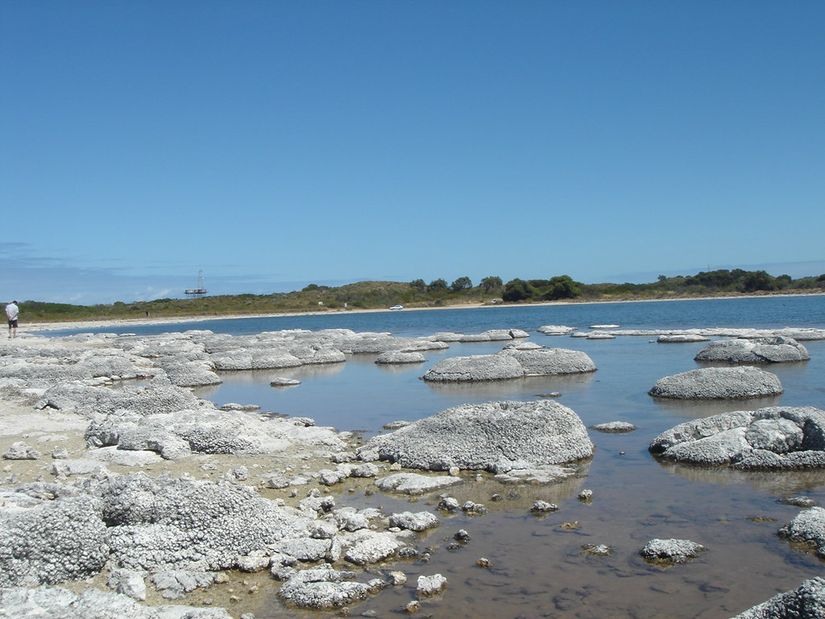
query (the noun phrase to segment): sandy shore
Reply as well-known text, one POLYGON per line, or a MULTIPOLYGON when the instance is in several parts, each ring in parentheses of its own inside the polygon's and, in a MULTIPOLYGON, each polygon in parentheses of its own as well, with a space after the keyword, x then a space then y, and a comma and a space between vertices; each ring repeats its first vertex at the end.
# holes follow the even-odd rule
MULTIPOLYGON (((120 327, 130 325, 139 326, 163 324, 174 324, 200 322, 215 320, 228 320, 262 318, 293 317, 344 314, 361 314, 386 313, 394 311, 386 308, 356 309, 336 311, 318 311, 251 314, 201 315, 191 316, 126 319, 112 319, 51 322, 25 323, 23 318, 19 334, 52 330, 80 329, 116 326, 120 327)), ((552 301, 521 304, 460 304, 435 307, 411 307, 400 311, 408 312, 477 309, 526 308, 552 306, 619 304, 634 303, 750 299, 757 299, 818 296, 825 296, 825 293, 808 293, 803 294, 737 295, 670 298, 584 301, 552 301)))

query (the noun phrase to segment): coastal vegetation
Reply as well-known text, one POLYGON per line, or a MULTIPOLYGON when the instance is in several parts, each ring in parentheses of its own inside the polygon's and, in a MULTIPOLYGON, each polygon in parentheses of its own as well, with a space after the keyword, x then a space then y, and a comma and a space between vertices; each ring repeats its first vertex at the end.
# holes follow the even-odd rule
POLYGON ((153 300, 92 305, 78 305, 28 300, 21 304, 21 314, 27 322, 54 321, 245 314, 256 314, 384 308, 398 304, 408 307, 440 307, 456 305, 547 302, 552 301, 604 301, 689 298, 693 297, 825 292, 825 274, 794 279, 788 275, 773 276, 764 271, 729 270, 725 269, 671 277, 660 275, 656 281, 647 283, 601 283, 587 284, 575 281, 569 275, 559 275, 544 279, 513 279, 505 282, 498 276, 488 276, 475 283, 466 275, 449 282, 441 277, 428 282, 420 278, 409 282, 374 281, 358 282, 335 287, 311 284, 298 291, 263 294, 218 295, 189 299, 166 298, 153 300))

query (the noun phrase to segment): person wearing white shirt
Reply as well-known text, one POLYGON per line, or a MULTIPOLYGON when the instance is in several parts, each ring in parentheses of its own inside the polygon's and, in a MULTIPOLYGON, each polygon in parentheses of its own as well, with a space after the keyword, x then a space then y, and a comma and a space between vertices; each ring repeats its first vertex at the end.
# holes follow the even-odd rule
POLYGON ((6 315, 8 320, 9 334, 9 339, 15 338, 18 325, 19 308, 16 300, 8 304, 5 308, 6 315))

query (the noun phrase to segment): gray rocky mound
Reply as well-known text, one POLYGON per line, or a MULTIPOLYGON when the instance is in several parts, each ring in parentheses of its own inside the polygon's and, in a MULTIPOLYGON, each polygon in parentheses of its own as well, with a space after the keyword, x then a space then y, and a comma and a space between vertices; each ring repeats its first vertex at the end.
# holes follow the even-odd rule
POLYGON ((825 559, 825 509, 818 507, 812 507, 802 511, 787 524, 778 531, 780 536, 794 542, 803 543, 815 548, 818 556, 825 559))
POLYGON ((613 421, 593 425, 592 428, 597 431, 607 433, 628 433, 636 430, 636 426, 632 423, 621 421, 613 421))
POLYGON ((574 332, 576 328, 562 325, 545 325, 540 327, 536 330, 543 334, 551 336, 555 336, 568 335, 574 332))
POLYGON ((309 519, 288 508, 282 508, 259 496, 250 488, 227 482, 216 483, 178 479, 154 479, 140 473, 113 478, 101 487, 102 517, 106 524, 112 557, 118 566, 138 570, 157 570, 182 569, 203 571, 234 568, 238 565, 239 556, 259 551, 289 535, 296 535, 308 527, 309 519))
POLYGON ((591 372, 596 370, 596 366, 585 352, 557 348, 527 349, 509 348, 495 354, 447 358, 437 363, 423 376, 423 380, 437 382, 467 382, 501 380, 519 378, 529 376, 543 376, 591 372))
POLYGON ((78 594, 62 588, 41 587, 36 589, 20 588, 10 588, 0 589, 0 615, 7 617, 20 617, 61 619, 232 619, 226 610, 221 608, 204 608, 176 605, 144 606, 127 596, 122 594, 90 589, 78 594))
POLYGON ((778 336, 774 337, 746 339, 736 339, 713 342, 699 352, 695 357, 696 361, 708 362, 743 363, 747 364, 756 363, 774 363, 806 361, 810 358, 807 349, 792 338, 778 336))
POLYGON ((649 392, 651 396, 674 399, 745 399, 778 395, 783 392, 781 382, 775 374, 750 366, 726 368, 711 367, 698 369, 661 378, 649 392))
POLYGON ((31 500, 24 509, 6 508, 0 509, 0 586, 35 586, 39 584, 54 584, 62 581, 89 577, 99 572, 109 556, 108 533, 100 514, 100 503, 88 497, 68 497, 53 501, 31 500))
POLYGON ((378 356, 375 361, 376 364, 402 364, 421 363, 425 361, 424 357, 420 352, 415 352, 389 351, 378 356))
POLYGON ((731 619, 816 619, 825 617, 825 578, 817 577, 803 582, 797 589, 778 594, 767 601, 751 608, 736 616, 731 619))
POLYGON ((452 466, 460 469, 489 470, 498 474, 513 469, 571 462, 592 456, 593 447, 583 423, 574 411, 554 401, 545 400, 534 402, 506 401, 464 405, 443 411, 434 416, 423 419, 390 433, 375 437, 358 450, 358 456, 364 460, 387 460, 400 463, 403 467, 431 470, 449 470, 452 466))
POLYGON ((658 336, 657 341, 659 343, 690 343, 707 341, 711 338, 703 335, 693 334, 675 334, 671 335, 662 335, 658 336))
POLYGON ((810 407, 770 407, 752 411, 736 411, 694 420, 678 425, 656 437, 649 445, 650 452, 666 459, 700 465, 728 465, 734 468, 750 470, 784 470, 818 468, 825 468, 825 411, 810 407))
POLYGON ((704 546, 689 540, 681 539, 652 539, 643 547, 640 553, 646 560, 659 563, 684 563, 691 559, 697 557, 698 553, 705 550, 704 546))
POLYGON ((352 581, 356 573, 339 571, 327 567, 323 567, 301 571, 295 574, 286 581, 279 591, 279 596, 284 600, 299 607, 320 610, 325 609, 338 608, 367 598, 371 592, 375 593, 381 589, 380 581, 376 582, 372 581, 368 584, 352 581))

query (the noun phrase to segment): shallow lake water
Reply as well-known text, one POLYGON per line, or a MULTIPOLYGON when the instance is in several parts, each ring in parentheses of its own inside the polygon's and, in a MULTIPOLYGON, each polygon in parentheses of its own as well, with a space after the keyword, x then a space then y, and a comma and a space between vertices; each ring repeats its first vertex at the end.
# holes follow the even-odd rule
MULTIPOLYGON (((484 503, 490 512, 483 516, 440 515, 442 525, 418 541, 419 549, 432 548, 430 562, 400 561, 391 568, 405 571, 413 584, 418 574, 442 573, 449 581, 444 594, 422 602, 421 615, 439 617, 726 618, 825 571, 825 564, 808 550, 792 547, 776 534, 800 509, 777 502, 780 498, 802 493, 825 505, 825 472, 747 473, 660 463, 647 452, 647 444, 659 433, 683 421, 722 412, 781 404, 825 407, 825 342, 804 342, 812 357, 807 363, 768 366, 780 377, 786 392, 777 398, 704 403, 655 400, 646 393, 659 377, 699 367, 692 357, 704 344, 657 344, 642 336, 600 341, 546 336, 532 332, 531 342, 586 351, 600 368, 594 374, 576 377, 524 379, 462 386, 429 384, 418 379, 430 365, 447 356, 497 352, 505 343, 451 344, 449 350, 425 353, 424 364, 389 368, 374 365, 375 355, 357 355, 336 366, 269 371, 223 373, 224 384, 197 392, 220 405, 230 401, 261 404, 263 410, 315 418, 318 424, 373 434, 387 421, 418 419, 462 403, 504 399, 531 400, 546 392, 560 391, 559 401, 577 412, 586 425, 624 419, 639 428, 630 434, 590 433, 597 449, 578 477, 555 485, 507 485, 465 474, 465 482, 449 491, 455 497, 484 503), (651 537, 692 539, 708 550, 687 564, 664 568, 647 564, 637 553, 651 537), (558 503, 559 511, 539 518, 528 513, 535 498, 558 503), (604 543, 613 549, 609 558, 584 555, 582 545, 604 543), (464 527, 472 539, 458 551, 446 550, 453 534, 464 527), (268 383, 275 376, 300 378, 301 386, 272 389, 268 383), (593 489, 592 503, 576 500, 581 488, 593 489), (489 559, 493 567, 484 570, 475 565, 480 556, 489 559), (495 492, 505 497, 500 502, 489 499, 495 492)), ((350 316, 362 325, 337 323, 331 318, 256 323, 255 329, 347 327, 419 336, 441 330, 476 332, 489 328, 520 327, 530 329, 550 323, 584 327, 594 323, 615 322, 629 328, 717 326, 825 326, 825 297, 810 298, 583 306, 431 312, 350 316), (406 321, 404 328, 389 328, 392 321, 406 321)), ((386 511, 435 509, 437 494, 411 500, 380 494, 367 495, 361 487, 355 493, 338 493, 338 505, 381 506, 386 511)), ((398 616, 415 591, 408 586, 388 589, 351 609, 353 617, 371 609, 380 617, 398 616)), ((318 616, 314 613, 285 609, 277 599, 277 582, 272 584, 255 617, 318 616)), ((193 327, 246 333, 248 324, 218 328, 199 323, 193 327)), ((183 330, 178 324, 164 330, 183 330)))

